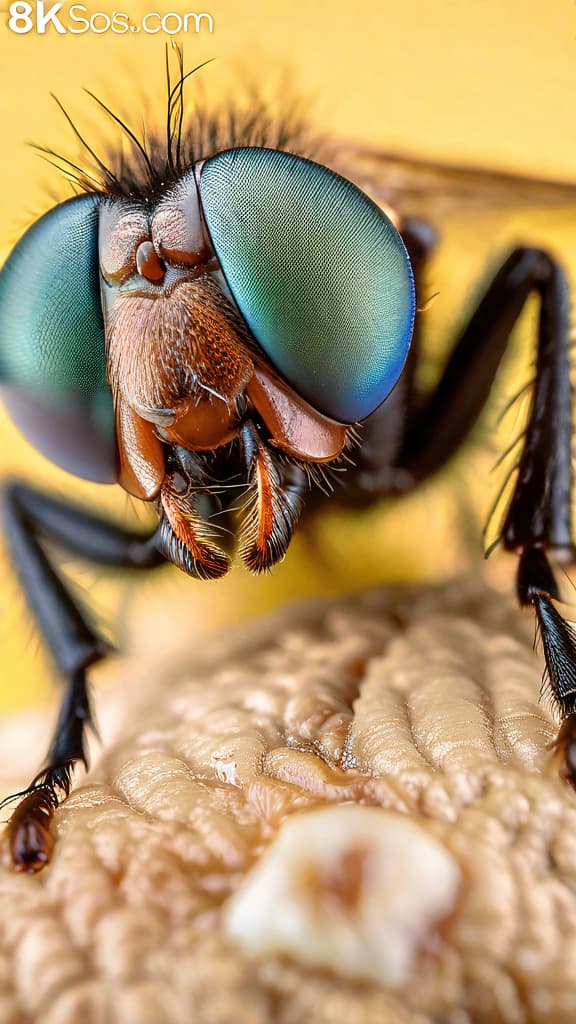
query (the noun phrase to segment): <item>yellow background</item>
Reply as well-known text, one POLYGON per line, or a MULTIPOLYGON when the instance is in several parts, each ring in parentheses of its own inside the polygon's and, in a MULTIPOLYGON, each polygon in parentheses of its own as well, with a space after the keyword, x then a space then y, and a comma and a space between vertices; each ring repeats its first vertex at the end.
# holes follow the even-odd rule
MULTIPOLYGON (((217 57, 202 74, 205 91, 214 98, 244 76, 275 90, 286 79, 309 100, 316 124, 327 133, 409 153, 576 180, 576 4, 569 0, 403 0, 366 3, 238 0, 158 0, 158 5, 131 0, 93 1, 89 12, 126 10, 136 22, 145 11, 208 11, 214 19, 214 34, 187 35, 184 48, 187 66, 217 57)), ((77 577, 90 602, 130 648, 134 635, 130 623, 145 623, 136 641, 154 653, 173 644, 195 643, 204 629, 249 617, 274 604, 303 593, 331 592, 366 581, 419 576, 433 579, 466 564, 459 535, 471 533, 472 564, 478 564, 481 551, 478 525, 497 486, 482 476, 479 513, 438 500, 435 485, 389 511, 379 508, 363 517, 330 513, 312 537, 299 537, 285 563, 268 578, 254 580, 238 568, 221 584, 197 584, 173 572, 133 584, 86 567, 77 577)), ((83 85, 94 90, 115 108, 130 114, 132 125, 164 115, 163 45, 169 36, 123 35, 13 35, 0 21, 0 139, 0 260, 33 218, 70 192, 64 181, 25 144, 32 139, 75 157, 80 153, 49 93, 54 91, 94 143, 114 136, 81 92, 83 85)), ((574 210, 565 213, 524 210, 487 217, 477 211, 450 225, 451 241, 434 262, 429 291, 440 293, 427 316, 430 331, 443 351, 479 272, 495 254, 518 238, 544 240, 574 264, 574 210)), ((2 559, 0 602, 0 708, 9 708, 46 695, 49 666, 6 561, 2 559)), ((0 472, 18 474, 124 518, 135 515, 121 491, 77 482, 36 456, 2 415, 0 422, 0 472)), ((461 459, 452 492, 468 490, 466 468, 461 459)), ((503 392, 505 398, 527 366, 525 353, 503 392)))

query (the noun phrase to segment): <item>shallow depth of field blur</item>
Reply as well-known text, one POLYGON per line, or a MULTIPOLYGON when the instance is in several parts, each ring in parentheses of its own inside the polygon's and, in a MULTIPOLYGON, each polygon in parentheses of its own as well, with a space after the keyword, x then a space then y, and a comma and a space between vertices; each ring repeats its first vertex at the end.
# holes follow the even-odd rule
MULTIPOLYGON (((243 78, 272 96, 283 90, 304 97, 321 132, 419 156, 576 181, 576 5, 568 0, 491 0, 407 0, 402 4, 372 0, 363 5, 254 0, 241 4, 233 0, 162 0, 157 4, 127 0, 123 7, 135 21, 146 11, 208 11, 214 19, 214 34, 188 35, 184 41, 186 67, 216 58, 201 74, 203 87, 214 102, 243 78)), ((296 537, 285 562, 268 577, 254 579, 238 567, 222 583, 198 584, 174 571, 133 579, 70 563, 78 589, 121 645, 144 644, 155 656, 176 641, 199 645, 203 631, 251 617, 283 601, 314 593, 329 593, 380 580, 440 578, 464 568, 483 571, 481 527, 503 477, 490 467, 518 430, 514 409, 496 431, 497 411, 529 376, 533 304, 524 315, 516 344, 474 448, 463 454, 440 478, 400 504, 378 505, 366 515, 340 513, 332 503, 312 533, 296 537)), ((0 125, 3 157, 0 166, 0 262, 26 226, 53 203, 70 195, 70 187, 25 144, 36 140, 76 160, 82 153, 49 93, 58 95, 93 145, 119 137, 81 90, 89 87, 140 130, 142 118, 160 121, 164 114, 164 46, 170 37, 160 34, 13 35, 1 17, 0 34, 0 125)), ((514 242, 531 241, 551 247, 573 272, 576 268, 576 201, 565 209, 500 208, 490 214, 478 208, 446 216, 445 239, 429 271, 427 297, 438 293, 425 313, 432 357, 422 371, 430 379, 483 274, 514 242)), ((51 668, 3 552, 0 556, 0 642, 2 646, 0 711, 48 697, 51 668)), ((24 442, 2 412, 0 416, 0 470, 71 496, 122 521, 137 521, 137 511, 121 490, 78 481, 48 464, 24 442)), ((121 3, 93 0, 90 12, 123 8, 121 3)), ((494 577, 510 558, 496 553, 489 570, 494 577)))

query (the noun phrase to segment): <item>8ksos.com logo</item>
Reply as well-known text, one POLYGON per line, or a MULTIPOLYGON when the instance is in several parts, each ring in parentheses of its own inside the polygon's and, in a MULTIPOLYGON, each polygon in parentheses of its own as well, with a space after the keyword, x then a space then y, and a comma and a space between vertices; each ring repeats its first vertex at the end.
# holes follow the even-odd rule
POLYGON ((110 32, 121 34, 143 32, 149 34, 165 33, 169 35, 187 33, 214 32, 213 17, 207 13, 169 13, 148 12, 137 22, 133 22, 129 14, 120 11, 91 13, 84 4, 67 5, 59 2, 48 5, 44 0, 37 0, 33 3, 26 0, 15 0, 9 5, 7 26, 13 33, 24 34, 32 32, 44 34, 48 31, 55 31, 61 34, 82 34, 89 32, 100 34, 110 32))

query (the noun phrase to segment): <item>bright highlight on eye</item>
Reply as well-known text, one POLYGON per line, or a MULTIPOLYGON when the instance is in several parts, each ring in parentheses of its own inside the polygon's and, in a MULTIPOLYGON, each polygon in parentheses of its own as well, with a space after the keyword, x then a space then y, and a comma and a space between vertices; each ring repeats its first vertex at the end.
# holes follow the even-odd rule
POLYGON ((411 265, 400 235, 381 209, 352 183, 327 168, 300 157, 272 149, 244 147, 223 152, 208 160, 201 171, 200 188, 203 211, 213 244, 233 296, 254 337, 279 372, 318 410, 346 424, 361 420, 381 404, 397 382, 407 356, 415 315, 415 296, 411 265))

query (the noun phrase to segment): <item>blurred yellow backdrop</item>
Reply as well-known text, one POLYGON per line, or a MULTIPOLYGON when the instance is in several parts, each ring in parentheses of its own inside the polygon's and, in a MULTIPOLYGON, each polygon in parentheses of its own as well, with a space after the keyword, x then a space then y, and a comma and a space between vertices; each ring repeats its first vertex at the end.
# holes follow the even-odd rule
MULTIPOLYGON (((214 29, 183 37, 187 67, 212 57, 217 60, 202 73, 205 91, 217 97, 244 75, 274 90, 285 78, 311 102, 315 123, 328 134, 414 154, 576 181, 576 5, 570 0, 455 0, 347 3, 343 2, 203 0, 89 1, 89 14, 122 9, 136 22, 147 12, 208 12, 214 29)), ((175 573, 133 584, 87 568, 76 577, 98 612, 130 642, 130 620, 146 621, 146 642, 152 653, 169 633, 194 643, 206 628, 242 620, 286 599, 385 578, 437 577, 463 565, 459 515, 452 504, 438 501, 435 485, 398 506, 361 517, 330 513, 314 537, 299 536, 286 561, 269 577, 254 580, 238 568, 221 584, 196 584, 175 573)), ((0 261, 33 218, 70 192, 60 175, 41 163, 27 141, 41 142, 73 157, 79 153, 65 121, 48 94, 54 91, 92 140, 111 133, 82 92, 84 85, 130 116, 135 128, 144 120, 163 116, 163 50, 168 34, 59 34, 51 28, 44 34, 10 32, 7 13, 0 18, 0 130, 3 143, 0 170, 0 261)), ((565 254, 572 267, 576 258, 574 210, 563 215, 516 210, 510 217, 490 219, 480 212, 452 225, 449 243, 434 262, 429 292, 440 291, 427 320, 442 351, 477 275, 497 250, 520 238, 543 241, 565 254)), ((0 563, 1 710, 45 696, 49 669, 5 558, 0 563)), ((135 514, 120 491, 79 482, 50 466, 24 443, 3 414, 0 420, 0 473, 16 473, 123 518, 135 514)), ((478 516, 465 505, 460 520, 470 515, 479 555, 478 516)), ((491 485, 481 483, 487 505, 491 485)))

